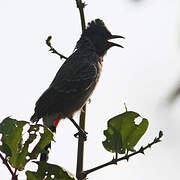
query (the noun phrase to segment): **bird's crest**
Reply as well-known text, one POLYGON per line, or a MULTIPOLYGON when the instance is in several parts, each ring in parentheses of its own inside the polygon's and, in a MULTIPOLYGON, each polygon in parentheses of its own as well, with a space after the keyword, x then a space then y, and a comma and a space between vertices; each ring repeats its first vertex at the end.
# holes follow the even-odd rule
POLYGON ((110 32, 105 25, 103 21, 99 19, 94 19, 96 20, 92 21, 89 23, 88 24, 87 28, 85 29, 82 35, 83 37, 83 35, 86 36, 90 36, 94 34, 98 34, 96 33, 103 35, 101 36, 107 37, 107 38, 111 36, 111 33, 110 32))
POLYGON ((112 42, 107 41, 109 40, 117 38, 123 38, 122 36, 116 35, 112 35, 110 31, 108 30, 103 21, 99 19, 95 19, 95 20, 90 22, 87 27, 83 32, 79 41, 77 42, 76 49, 89 49, 93 50, 100 56, 104 56, 109 48, 113 47, 114 46, 122 47, 122 46, 112 42))
POLYGON ((88 28, 92 28, 101 27, 105 27, 105 25, 103 21, 99 19, 95 19, 95 20, 88 23, 88 28))

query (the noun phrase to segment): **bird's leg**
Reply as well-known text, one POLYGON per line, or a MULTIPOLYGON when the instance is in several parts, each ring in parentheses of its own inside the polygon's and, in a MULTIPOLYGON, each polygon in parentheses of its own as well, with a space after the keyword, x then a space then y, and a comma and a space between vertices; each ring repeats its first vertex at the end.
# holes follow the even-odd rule
POLYGON ((69 117, 70 120, 78 130, 79 132, 73 135, 76 137, 77 137, 81 136, 84 140, 85 142, 87 139, 87 135, 85 135, 89 133, 86 132, 81 128, 79 126, 75 121, 74 119, 70 118, 69 117))

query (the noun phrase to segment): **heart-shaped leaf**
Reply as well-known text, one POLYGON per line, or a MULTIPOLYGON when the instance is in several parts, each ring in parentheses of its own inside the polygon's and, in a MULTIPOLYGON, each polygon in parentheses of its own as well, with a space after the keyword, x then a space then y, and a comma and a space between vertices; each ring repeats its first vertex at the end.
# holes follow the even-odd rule
POLYGON ((122 154, 126 153, 128 151, 135 151, 134 148, 134 147, 138 142, 142 136, 143 136, 146 131, 148 127, 148 120, 144 118, 142 118, 142 120, 140 124, 136 124, 135 121, 136 117, 137 118, 141 116, 137 113, 132 111, 126 111, 126 112, 112 118, 108 121, 108 129, 104 131, 104 135, 106 136, 106 140, 102 142, 104 147, 107 151, 114 152, 118 152, 116 153, 122 154))

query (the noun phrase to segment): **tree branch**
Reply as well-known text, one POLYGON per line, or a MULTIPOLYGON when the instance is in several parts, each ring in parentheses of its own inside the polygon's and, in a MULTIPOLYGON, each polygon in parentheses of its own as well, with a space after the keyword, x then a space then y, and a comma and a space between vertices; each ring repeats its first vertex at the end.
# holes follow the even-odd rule
MULTIPOLYGON (((84 154, 84 140, 79 135, 78 146, 77 161, 76 176, 80 178, 83 171, 84 154)), ((82 33, 85 30, 86 26, 84 12, 84 7, 87 5, 80 0, 76 0, 76 3, 77 7, 79 10, 81 21, 82 33)), ((79 125, 84 131, 85 129, 85 125, 86 109, 86 105, 83 106, 80 116, 79 125)), ((51 42, 50 42, 52 38, 53 37, 49 36, 48 37, 46 41, 46 43, 50 48, 49 52, 50 51, 60 56, 61 60, 62 58, 66 59, 68 58, 58 52, 51 44, 51 42)), ((78 179, 81 180, 83 179, 78 179)))
POLYGON ((163 135, 163 132, 161 131, 160 130, 159 135, 158 137, 155 137, 154 141, 150 143, 144 147, 143 146, 137 151, 130 154, 126 154, 126 155, 120 158, 116 159, 113 158, 112 160, 104 164, 98 166, 94 168, 87 170, 82 173, 82 177, 84 178, 89 174, 100 169, 110 165, 117 164, 119 161, 126 160, 128 161, 130 157, 134 156, 140 153, 143 154, 144 154, 144 151, 149 148, 151 148, 151 146, 157 143, 161 142, 161 139, 163 135))
POLYGON ((80 0, 76 0, 77 7, 79 10, 81 21, 82 32, 85 30, 86 26, 84 13, 84 9, 86 5, 85 3, 80 0))
MULTIPOLYGON (((76 178, 77 176, 78 180, 82 180, 85 178, 82 178, 83 167, 84 163, 84 140, 79 135, 78 144, 77 161, 76 174, 76 178)), ((84 12, 84 8, 86 4, 84 3, 80 0, 76 0, 76 3, 77 7, 79 10, 81 21, 82 33, 85 30, 86 26, 84 12)), ((81 127, 85 132, 85 127, 86 111, 86 106, 85 104, 81 111, 79 122, 80 129, 81 127)))
MULTIPOLYGON (((77 176, 78 180, 81 180, 81 175, 82 177, 81 173, 83 172, 84 160, 84 139, 80 136, 79 135, 78 145, 77 160, 76 174, 76 178, 77 176)), ((84 130, 85 130, 85 126, 86 110, 86 105, 85 105, 82 110, 80 115, 79 126, 84 130)))
POLYGON ((67 59, 67 57, 61 54, 57 51, 56 50, 51 44, 51 42, 50 42, 52 38, 52 36, 48 36, 47 40, 46 41, 47 46, 51 47, 50 48, 49 51, 58 55, 58 57, 59 55, 61 59, 64 59, 62 58, 67 59))
POLYGON ((5 165, 8 169, 12 176, 12 180, 17 180, 17 176, 13 171, 10 166, 8 162, 3 156, 0 152, 0 158, 2 159, 3 163, 4 165, 5 163, 5 165))

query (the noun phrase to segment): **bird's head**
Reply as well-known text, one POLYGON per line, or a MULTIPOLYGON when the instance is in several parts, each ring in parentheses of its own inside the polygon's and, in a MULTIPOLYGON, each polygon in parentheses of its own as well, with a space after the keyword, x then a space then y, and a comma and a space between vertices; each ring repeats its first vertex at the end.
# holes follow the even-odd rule
POLYGON ((98 55, 100 56, 104 56, 109 48, 115 46, 123 48, 124 47, 120 45, 109 41, 109 40, 117 38, 125 38, 122 36, 116 35, 112 35, 110 31, 107 28, 102 20, 98 19, 95 20, 90 22, 87 27, 84 31, 82 35, 82 37, 84 36, 89 38, 92 42, 98 55))

